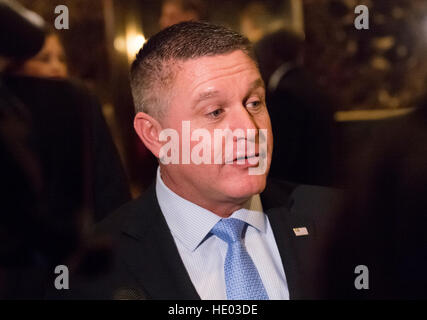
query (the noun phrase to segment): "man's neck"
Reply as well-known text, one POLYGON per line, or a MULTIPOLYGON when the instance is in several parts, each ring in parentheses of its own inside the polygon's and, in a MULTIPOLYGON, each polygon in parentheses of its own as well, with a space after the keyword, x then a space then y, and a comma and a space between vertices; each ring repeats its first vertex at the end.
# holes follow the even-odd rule
POLYGON ((166 170, 160 170, 160 177, 164 184, 173 192, 179 196, 201 207, 214 213, 222 218, 226 218, 230 216, 234 212, 242 208, 250 201, 250 197, 242 199, 229 199, 222 201, 212 199, 207 199, 204 197, 194 196, 199 194, 199 191, 194 189, 191 185, 187 186, 183 189, 182 184, 177 184, 172 177, 168 174, 166 170))

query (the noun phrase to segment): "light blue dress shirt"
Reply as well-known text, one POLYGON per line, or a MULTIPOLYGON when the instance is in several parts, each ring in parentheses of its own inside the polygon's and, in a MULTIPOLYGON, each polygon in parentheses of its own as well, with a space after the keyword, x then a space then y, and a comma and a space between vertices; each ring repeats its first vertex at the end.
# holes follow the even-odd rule
MULTIPOLYGON (((217 215, 179 196, 167 187, 162 180, 160 172, 158 167, 156 183, 156 193, 160 207, 174 240, 181 258, 192 282, 200 297, 205 300, 227 300, 224 272, 224 263, 227 250, 227 243, 215 236, 210 234, 210 230, 222 218, 217 215)), ((286 277, 281 259, 268 218, 263 212, 259 195, 254 195, 247 202, 243 208, 234 212, 230 217, 242 220, 249 223, 244 238, 244 242, 248 252, 256 266, 268 295, 271 300, 289 299, 289 294, 286 277)))

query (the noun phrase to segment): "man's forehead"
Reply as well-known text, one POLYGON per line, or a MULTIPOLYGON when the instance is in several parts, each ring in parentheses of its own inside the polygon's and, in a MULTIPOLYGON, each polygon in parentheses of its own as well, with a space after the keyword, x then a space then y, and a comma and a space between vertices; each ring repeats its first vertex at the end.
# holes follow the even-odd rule
MULTIPOLYGON (((209 86, 210 83, 220 81, 229 77, 244 75, 248 75, 248 79, 251 83, 261 77, 257 66, 253 60, 248 55, 242 51, 238 50, 226 54, 211 56, 206 56, 185 61, 182 65, 181 63, 179 75, 181 75, 179 81, 181 85, 189 85, 192 91, 198 90, 202 87, 209 86)), ((259 81, 257 84, 261 84, 259 81)))
MULTIPOLYGON (((206 89, 196 93, 197 102, 215 97, 221 94, 221 91, 212 86, 213 87, 207 87, 206 89)), ((247 91, 252 91, 258 88, 266 89, 263 81, 260 77, 248 83, 247 91)))

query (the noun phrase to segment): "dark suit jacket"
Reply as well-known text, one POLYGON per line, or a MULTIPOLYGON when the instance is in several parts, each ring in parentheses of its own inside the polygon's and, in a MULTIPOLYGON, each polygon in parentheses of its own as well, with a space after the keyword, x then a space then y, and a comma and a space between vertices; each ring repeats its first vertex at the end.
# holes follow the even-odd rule
POLYGON ((6 88, 19 100, 28 113, 29 123, 29 140, 28 147, 36 156, 39 163, 43 184, 42 192, 46 198, 46 206, 58 216, 59 212, 81 210, 82 206, 93 210, 94 220, 100 221, 123 204, 131 199, 126 176, 117 151, 106 123, 101 111, 101 107, 96 97, 89 92, 80 84, 68 81, 9 76, 2 79, 6 88))
MULTIPOLYGON (((140 299, 200 299, 185 268, 157 201, 154 183, 143 196, 126 204, 99 225, 96 234, 107 234, 112 237, 114 260, 109 271, 101 274, 84 277, 78 274, 71 274, 70 283, 70 290, 60 292, 60 298, 101 299, 135 298, 140 299)), ((322 221, 322 216, 333 210, 339 198, 339 194, 329 188, 297 185, 277 181, 270 182, 261 196, 263 206, 272 227, 286 274, 291 299, 312 298, 310 271, 313 246, 324 228, 315 217, 322 221), (292 228, 307 227, 310 235, 297 237, 292 228)))

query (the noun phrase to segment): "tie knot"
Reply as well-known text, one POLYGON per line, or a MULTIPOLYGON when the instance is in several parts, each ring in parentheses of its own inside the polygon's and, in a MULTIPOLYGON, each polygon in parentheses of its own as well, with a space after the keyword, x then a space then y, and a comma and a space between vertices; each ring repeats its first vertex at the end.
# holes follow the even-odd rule
POLYGON ((224 241, 228 243, 232 243, 241 240, 242 236, 243 229, 246 224, 247 223, 243 221, 238 219, 232 218, 227 219, 222 219, 212 228, 211 232, 218 237, 224 241))

